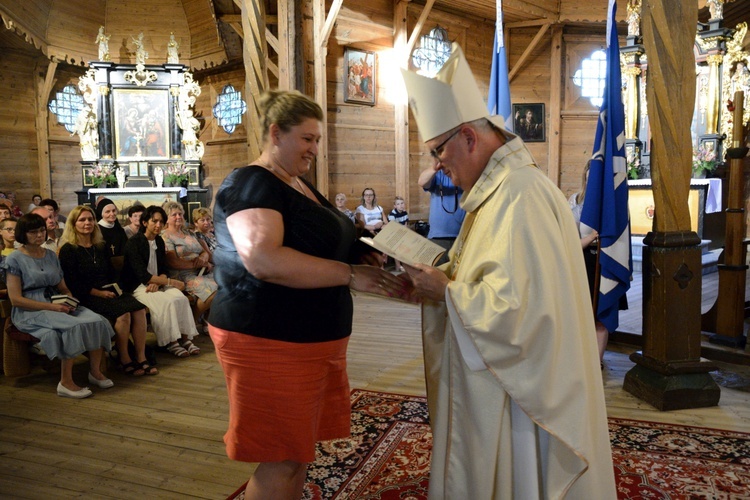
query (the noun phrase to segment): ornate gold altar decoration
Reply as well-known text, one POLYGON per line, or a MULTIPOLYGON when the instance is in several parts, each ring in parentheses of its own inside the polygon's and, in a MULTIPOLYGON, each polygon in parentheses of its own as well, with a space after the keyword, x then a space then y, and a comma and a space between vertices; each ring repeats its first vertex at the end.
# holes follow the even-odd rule
POLYGON ((636 53, 630 53, 628 54, 621 54, 621 71, 626 80, 625 88, 623 92, 623 101, 625 109, 625 136, 629 139, 636 139, 637 135, 639 112, 639 107, 638 103, 639 91, 638 79, 642 72, 641 68, 635 64, 636 53))
POLYGON ((640 36, 640 22, 641 4, 641 0, 628 0, 627 7, 627 16, 626 20, 628 25, 628 36, 640 36))
POLYGON ((708 99, 709 79, 709 69, 707 66, 699 65, 696 67, 697 81, 698 103, 698 107, 700 118, 700 123, 705 126, 706 122, 706 116, 708 99))
POLYGON ((82 159, 85 161, 97 160, 99 157, 99 146, 98 125, 97 102, 99 91, 95 79, 96 69, 89 69, 84 75, 79 78, 78 86, 84 100, 84 104, 76 118, 76 122, 73 134, 77 134, 79 138, 82 159))
MULTIPOLYGON (((727 51, 723 58, 722 85, 721 94, 723 98, 723 104, 732 99, 736 91, 743 91, 747 97, 750 93, 750 53, 742 50, 742 44, 748 29, 747 22, 737 25, 731 40, 727 41, 727 51)), ((731 123, 732 115, 728 113, 722 113, 721 130, 726 136, 725 144, 731 147, 733 136, 733 124, 731 123)), ((744 102, 743 117, 743 123, 747 123, 750 119, 750 99, 746 98, 744 102)))
POLYGON ((145 71, 145 63, 149 56, 148 52, 145 51, 143 44, 143 33, 141 32, 137 38, 132 38, 134 44, 136 48, 135 54, 136 60, 136 71, 129 71, 125 73, 124 77, 126 81, 140 87, 145 87, 147 84, 157 80, 158 76, 154 71, 145 71))
POLYGON ((204 144, 197 137, 200 127, 200 123, 195 117, 192 109, 196 101, 197 96, 201 95, 201 89, 198 83, 193 79, 193 75, 189 72, 184 72, 184 83, 179 89, 177 96, 177 108, 175 116, 178 125, 182 131, 182 142, 184 150, 184 160, 200 160, 204 153, 204 144))

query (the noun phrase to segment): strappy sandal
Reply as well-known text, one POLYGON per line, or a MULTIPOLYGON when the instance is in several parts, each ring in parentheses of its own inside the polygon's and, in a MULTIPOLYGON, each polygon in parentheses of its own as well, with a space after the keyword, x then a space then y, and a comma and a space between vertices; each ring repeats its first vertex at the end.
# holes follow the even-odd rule
POLYGON ((186 349, 189 355, 199 355, 201 351, 200 350, 200 349, 189 340, 185 340, 187 341, 183 341, 182 346, 185 350, 186 349))
POLYGON ((138 377, 143 376, 146 372, 141 364, 137 362, 133 361, 126 364, 121 365, 123 371, 126 375, 138 377))
POLYGON ((144 361, 139 363, 140 369, 142 369, 145 375, 150 375, 148 376, 157 375, 159 370, 155 367, 150 365, 148 361, 144 361))
POLYGON ((177 342, 172 343, 167 346, 167 351, 171 353, 175 356, 179 358, 184 358, 190 355, 188 351, 182 346, 177 342))

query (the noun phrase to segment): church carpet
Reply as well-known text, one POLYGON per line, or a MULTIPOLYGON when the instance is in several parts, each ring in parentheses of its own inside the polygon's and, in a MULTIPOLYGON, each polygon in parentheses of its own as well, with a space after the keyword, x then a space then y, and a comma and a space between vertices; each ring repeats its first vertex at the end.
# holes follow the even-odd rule
MULTIPOLYGON (((316 461, 309 465, 303 500, 426 499, 427 495, 432 437, 429 427, 426 398, 354 389, 351 396, 352 410, 351 438, 320 443, 316 452, 316 461)), ((610 418, 609 423, 618 499, 674 500, 679 499, 750 499, 750 434, 728 431, 624 419, 610 418)), ((228 498, 238 500, 243 498, 244 485, 228 498)))

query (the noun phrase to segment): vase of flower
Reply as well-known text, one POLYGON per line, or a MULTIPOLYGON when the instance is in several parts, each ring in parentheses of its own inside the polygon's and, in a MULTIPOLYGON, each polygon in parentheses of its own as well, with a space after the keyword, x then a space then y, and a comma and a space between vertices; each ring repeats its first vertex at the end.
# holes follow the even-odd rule
POLYGON ((90 177, 91 175, 92 184, 97 188, 105 188, 116 185, 117 180, 113 168, 108 165, 98 164, 91 170, 90 177))
POLYGON ((164 175, 165 185, 176 187, 187 187, 189 177, 187 168, 184 162, 176 162, 168 166, 164 175))
POLYGON ((716 169, 717 163, 717 156, 713 146, 706 143, 701 143, 699 147, 693 150, 693 157, 692 166, 693 178, 705 178, 716 169))

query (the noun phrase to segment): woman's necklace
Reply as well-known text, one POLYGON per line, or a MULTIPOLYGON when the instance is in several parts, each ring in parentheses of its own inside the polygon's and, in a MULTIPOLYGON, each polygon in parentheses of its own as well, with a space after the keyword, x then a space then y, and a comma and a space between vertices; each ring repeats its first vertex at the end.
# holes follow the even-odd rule
POLYGON ((29 256, 36 264, 40 271, 44 272, 44 258, 46 254, 46 250, 39 246, 35 246, 35 252, 32 252, 31 248, 27 245, 24 245, 22 248, 25 254, 29 256), (41 250, 41 252, 38 251, 41 250))
POLYGON ((298 177, 293 177, 288 174, 286 176, 279 172, 272 164, 268 163, 263 165, 265 167, 270 170, 281 180, 291 187, 305 196, 310 197, 298 177), (296 182, 296 186, 292 181, 293 178, 296 182))
POLYGON ((90 256, 94 264, 98 263, 97 262, 96 255, 96 251, 92 244, 92 247, 88 247, 82 246, 86 254, 90 256), (89 252, 89 249, 91 249, 91 252, 89 252))

